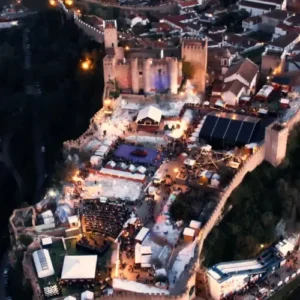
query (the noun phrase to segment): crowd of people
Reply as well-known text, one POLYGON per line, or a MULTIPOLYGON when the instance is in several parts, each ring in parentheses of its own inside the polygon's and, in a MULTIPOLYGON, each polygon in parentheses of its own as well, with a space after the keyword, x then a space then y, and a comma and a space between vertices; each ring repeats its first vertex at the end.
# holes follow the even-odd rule
POLYGON ((104 203, 97 199, 91 200, 85 200, 81 211, 83 218, 85 226, 87 232, 91 232, 105 236, 108 236, 113 238, 117 238, 120 233, 122 229, 124 224, 128 218, 129 213, 128 209, 124 203, 114 202, 106 202, 104 203))

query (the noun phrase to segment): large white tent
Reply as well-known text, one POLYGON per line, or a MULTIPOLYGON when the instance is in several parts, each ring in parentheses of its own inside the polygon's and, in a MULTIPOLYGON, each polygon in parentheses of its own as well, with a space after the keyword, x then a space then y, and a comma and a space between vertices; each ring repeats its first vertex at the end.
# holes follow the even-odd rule
POLYGON ((97 261, 97 255, 85 255, 77 256, 73 255, 75 256, 65 256, 63 266, 62 274, 61 279, 93 279, 95 278, 97 261))
POLYGON ((38 277, 41 278, 49 277, 50 276, 54 275, 54 270, 49 252, 47 249, 41 249, 34 252, 33 253, 33 258, 38 277))

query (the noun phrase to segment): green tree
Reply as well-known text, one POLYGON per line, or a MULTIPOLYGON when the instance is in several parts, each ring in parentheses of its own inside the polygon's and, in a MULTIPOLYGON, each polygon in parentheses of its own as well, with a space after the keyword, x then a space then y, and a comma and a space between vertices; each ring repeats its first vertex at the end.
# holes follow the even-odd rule
POLYGON ((25 235, 21 234, 23 235, 20 235, 19 239, 20 243, 26 247, 27 247, 33 242, 33 238, 31 236, 25 235))

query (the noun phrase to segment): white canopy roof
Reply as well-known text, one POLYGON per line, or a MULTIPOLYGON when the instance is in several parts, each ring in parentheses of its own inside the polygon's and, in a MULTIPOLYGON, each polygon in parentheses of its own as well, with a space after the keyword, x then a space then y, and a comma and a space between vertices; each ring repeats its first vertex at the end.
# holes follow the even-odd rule
POLYGON ((142 227, 138 234, 137 235, 135 239, 136 240, 142 242, 145 238, 149 231, 149 229, 145 227, 142 227))
POLYGON ((138 115, 136 121, 137 122, 146 118, 149 118, 157 122, 159 122, 161 121, 162 113, 159 109, 153 106, 149 106, 140 110, 138 115))
POLYGON ((161 294, 168 295, 170 291, 166 290, 160 289, 156 287, 137 282, 133 281, 126 280, 118 278, 114 278, 113 281, 112 286, 113 284, 113 289, 117 290, 121 290, 133 292, 137 293, 154 294, 161 294))
POLYGON ((192 236, 192 238, 195 234, 195 230, 191 228, 186 227, 184 230, 183 235, 188 236, 192 236))
POLYGON ((44 222, 44 224, 51 224, 55 222, 53 214, 54 213, 50 210, 48 210, 46 211, 41 214, 44 222))
POLYGON ((114 168, 116 166, 116 162, 112 161, 109 161, 106 166, 111 166, 109 167, 114 168))
POLYGON ((97 255, 85 255, 77 256, 73 255, 75 256, 65 256, 64 261, 61 279, 91 279, 95 278, 97 259, 97 255))
POLYGON ((145 175, 141 174, 127 172, 119 170, 103 168, 101 168, 100 171, 101 174, 104 175, 117 176, 115 177, 123 178, 129 180, 135 180, 142 181, 145 179, 145 175))
POLYGON ((94 298, 94 293, 88 290, 87 290, 81 294, 81 300, 93 300, 94 298))
POLYGON ((141 166, 140 165, 137 169, 138 172, 142 174, 144 174, 145 173, 147 169, 145 167, 141 166))
POLYGON ((189 225, 190 228, 195 229, 200 229, 201 225, 201 222, 195 220, 191 220, 190 224, 189 225))
POLYGON ((63 299, 65 300, 76 300, 76 298, 72 296, 67 296, 67 297, 63 299))
POLYGON ((285 98, 281 98, 280 103, 285 104, 289 104, 289 99, 285 98))
POLYGON ((77 215, 73 215, 73 216, 68 217, 68 220, 69 224, 78 223, 78 216, 77 215))
POLYGON ((156 269, 155 272, 155 276, 167 276, 167 272, 165 268, 159 268, 161 269, 156 269))
POLYGON ((42 238, 42 240, 41 241, 43 246, 50 245, 52 244, 52 238, 50 237, 45 237, 47 238, 42 238))
POLYGON ((194 166, 196 162, 197 161, 192 159, 186 158, 184 161, 184 163, 185 165, 194 166))
POLYGON ((135 263, 137 264, 141 263, 141 246, 142 248, 141 244, 137 243, 136 242, 135 249, 135 263))
POLYGON ((33 258, 38 277, 41 278, 49 277, 55 274, 51 259, 49 253, 50 252, 46 249, 41 249, 34 252, 33 253, 33 258))

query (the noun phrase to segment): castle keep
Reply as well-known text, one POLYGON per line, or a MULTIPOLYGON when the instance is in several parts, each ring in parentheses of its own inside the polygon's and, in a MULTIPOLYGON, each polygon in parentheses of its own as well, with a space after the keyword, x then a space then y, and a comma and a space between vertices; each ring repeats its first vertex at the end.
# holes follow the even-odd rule
POLYGON ((119 89, 128 91, 134 94, 143 93, 147 94, 151 93, 168 91, 172 94, 176 94, 183 78, 183 73, 182 71, 184 62, 189 62, 192 66, 194 75, 191 82, 199 93, 204 92, 207 61, 207 41, 199 39, 183 39, 180 46, 176 48, 157 49, 120 47, 118 45, 118 37, 116 21, 106 21, 104 31, 104 42, 106 55, 103 61, 104 67, 104 77, 105 83, 112 81, 116 81, 119 89))

